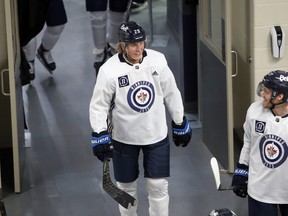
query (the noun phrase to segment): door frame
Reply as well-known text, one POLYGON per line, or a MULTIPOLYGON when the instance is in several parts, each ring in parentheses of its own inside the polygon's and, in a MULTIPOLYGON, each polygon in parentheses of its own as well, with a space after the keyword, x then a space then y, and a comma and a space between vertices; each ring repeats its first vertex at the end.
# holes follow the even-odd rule
POLYGON ((18 25, 18 19, 17 0, 4 0, 5 12, 5 17, 7 40, 8 67, 9 75, 9 88, 10 106, 12 139, 13 161, 14 187, 14 192, 17 193, 21 192, 21 182, 22 172, 24 168, 24 161, 25 155, 24 148, 25 144, 24 133, 24 125, 22 91, 22 87, 20 77, 20 47, 18 25))

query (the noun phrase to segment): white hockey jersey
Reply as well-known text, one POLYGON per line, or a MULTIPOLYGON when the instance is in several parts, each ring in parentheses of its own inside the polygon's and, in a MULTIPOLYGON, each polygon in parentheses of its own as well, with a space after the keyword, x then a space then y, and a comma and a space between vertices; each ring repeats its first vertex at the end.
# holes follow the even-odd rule
POLYGON ((244 126, 245 133, 244 136, 244 144, 241 153, 239 162, 249 166, 248 183, 248 194, 256 200, 267 203, 282 204, 288 204, 288 163, 287 159, 288 151, 288 117, 275 116, 271 110, 263 107, 260 101, 251 104, 247 112, 246 119, 244 126))
POLYGON ((183 119, 184 111, 181 95, 176 85, 175 79, 172 72, 169 68, 164 55, 154 50, 146 49, 143 53, 143 62, 132 65, 126 62, 121 54, 117 54, 108 59, 100 68, 90 103, 90 122, 93 130, 98 133, 107 129, 107 124, 106 120, 112 100, 114 99, 114 107, 112 110, 112 120, 113 128, 112 135, 113 139, 126 144, 147 145, 163 140, 167 135, 167 128, 165 105, 175 123, 181 123, 183 119))

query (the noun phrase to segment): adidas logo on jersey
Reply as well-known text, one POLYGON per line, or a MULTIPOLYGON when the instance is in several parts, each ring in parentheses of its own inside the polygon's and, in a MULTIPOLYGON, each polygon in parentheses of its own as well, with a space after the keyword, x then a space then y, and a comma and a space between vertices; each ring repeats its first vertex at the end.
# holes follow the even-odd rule
POLYGON ((159 75, 155 70, 152 74, 154 76, 159 75))

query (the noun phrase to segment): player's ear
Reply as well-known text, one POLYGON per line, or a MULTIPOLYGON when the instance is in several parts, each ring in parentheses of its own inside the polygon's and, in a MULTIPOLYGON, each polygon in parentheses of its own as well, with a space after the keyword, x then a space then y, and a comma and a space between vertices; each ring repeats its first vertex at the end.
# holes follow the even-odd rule
POLYGON ((280 94, 276 94, 278 95, 276 96, 279 101, 282 101, 284 98, 284 94, 282 93, 278 93, 280 94))

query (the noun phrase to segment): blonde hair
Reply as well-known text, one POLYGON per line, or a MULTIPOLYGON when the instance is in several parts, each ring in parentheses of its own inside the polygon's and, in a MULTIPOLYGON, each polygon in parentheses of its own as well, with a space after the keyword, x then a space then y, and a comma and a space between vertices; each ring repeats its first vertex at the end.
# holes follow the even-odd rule
POLYGON ((125 52, 126 44, 125 42, 124 42, 118 42, 116 48, 117 52, 120 53, 127 53, 125 52))
MULTIPOLYGON (((124 53, 125 55, 126 51, 127 50, 125 50, 127 46, 128 43, 122 42, 119 41, 116 46, 116 51, 119 53, 124 53)), ((146 48, 146 39, 144 42, 144 48, 146 48)))

